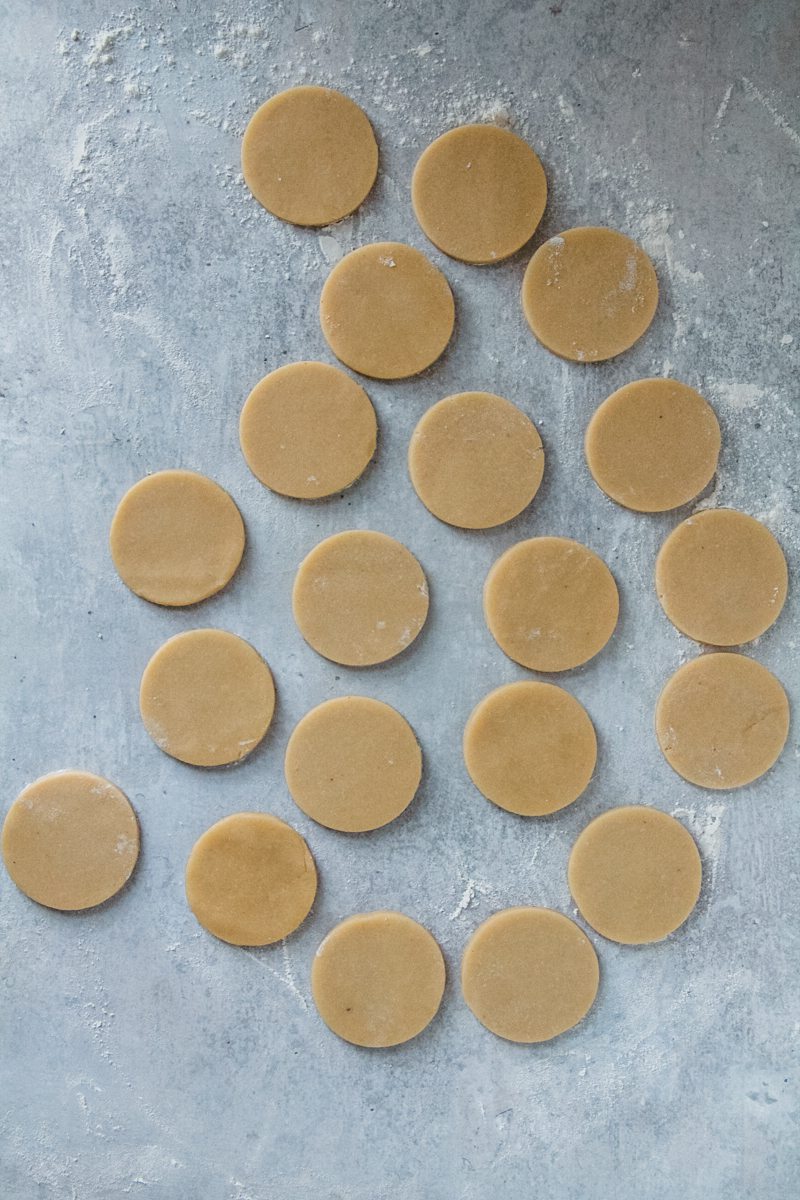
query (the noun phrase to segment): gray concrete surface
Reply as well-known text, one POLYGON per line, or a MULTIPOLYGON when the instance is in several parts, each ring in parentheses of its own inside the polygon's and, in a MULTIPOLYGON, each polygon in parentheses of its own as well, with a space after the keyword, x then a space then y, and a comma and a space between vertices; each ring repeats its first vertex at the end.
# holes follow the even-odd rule
MULTIPOLYGON (((725 432, 719 479, 703 503, 736 505, 764 519, 798 564, 798 12, 789 0, 730 3, 478 0, 438 2, 140 3, 121 11, 105 3, 14 0, 2 4, 4 215, 2 226, 2 520, 3 807, 35 776, 71 765, 106 774, 131 796, 143 824, 143 853, 133 882, 115 902, 81 916, 57 915, 26 901, 2 873, 2 1197, 113 1200, 489 1200, 536 1195, 562 1200, 787 1199, 798 1195, 798 763, 795 738, 767 778, 735 794, 708 794, 680 781, 662 761, 650 725, 660 685, 696 649, 666 623, 650 582, 655 551, 681 513, 651 519, 619 510, 596 490, 582 462, 582 432, 596 404, 623 381, 670 372, 713 400, 725 432), (643 240, 658 268, 663 298, 649 335, 621 359, 592 369, 558 362, 531 339, 516 298, 527 255, 486 271, 451 262, 428 247, 411 214, 408 185, 416 157, 433 136, 463 119, 507 119, 538 148, 552 187, 540 238, 577 223, 609 223, 643 240), (315 311, 330 259, 366 241, 394 237, 427 249, 452 282, 458 302, 458 332, 446 357, 420 380, 368 386, 380 417, 379 457, 357 488, 327 504, 301 505, 269 495, 248 472, 237 448, 237 415, 248 390, 267 369, 302 356, 330 361, 315 311), (634 800, 680 814, 697 837, 706 862, 702 903, 685 929, 662 945, 635 950, 592 938, 602 961, 600 998, 584 1025, 548 1045, 524 1048, 495 1040, 467 1012, 457 989, 459 954, 471 930, 496 907, 531 902, 573 912, 564 873, 572 839, 595 813, 634 800), (550 820, 525 822, 494 810, 471 787, 460 758, 460 731, 473 704, 494 685, 525 676, 494 645, 481 619, 480 588, 489 564, 512 542, 538 532, 574 535, 605 555, 622 588, 622 621, 608 650, 562 681, 587 705, 600 733, 597 779, 575 807, 550 820), (323 233, 296 231, 268 217, 244 190, 238 148, 249 113, 272 92, 302 81, 332 82, 363 103, 381 137, 381 172, 375 192, 355 217, 323 233), (150 654, 173 632, 213 624, 247 636, 275 668, 279 714, 266 743, 240 768, 206 773, 176 764, 153 747, 137 719, 137 680, 150 654), (316 827, 294 808, 282 778, 282 752, 294 721, 321 699, 354 690, 395 703, 417 728, 427 767, 420 797, 403 819, 377 834, 351 838, 316 827), (405 475, 405 449, 417 417, 440 396, 467 388, 496 389, 536 417, 547 448, 546 481, 532 509, 509 527, 474 536, 439 525, 419 504, 405 475), (292 625, 289 598, 295 564, 319 538, 345 527, 375 527, 401 538, 420 557, 432 584, 430 625, 408 653, 381 670, 346 671, 316 657, 292 625), (309 997, 308 972, 317 942, 346 913, 397 906, 426 923, 445 948, 450 978, 442 1013, 417 1041, 389 1053, 360 1051, 340 1042, 320 1023, 309 997), (224 594, 193 610, 165 611, 136 600, 115 577, 105 543, 116 500, 143 473, 175 465, 207 471, 233 493, 247 521, 249 544, 240 574, 224 594), (195 837, 224 813, 270 809, 308 836, 323 880, 313 916, 285 946, 250 952, 220 944, 200 931, 183 901, 182 869, 195 837)), ((774 669, 798 702, 797 587, 779 623, 747 651, 774 669)))

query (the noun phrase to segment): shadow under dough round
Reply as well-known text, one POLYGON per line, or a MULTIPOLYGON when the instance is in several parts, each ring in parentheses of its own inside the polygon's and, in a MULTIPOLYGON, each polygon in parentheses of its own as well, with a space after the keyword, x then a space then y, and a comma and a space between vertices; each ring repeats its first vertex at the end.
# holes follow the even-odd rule
POLYGON ((43 776, 24 789, 9 809, 2 831, 2 853, 8 872, 18 888, 38 904, 63 911, 78 911, 99 905, 117 893, 129 879, 139 855, 140 837, 136 816, 127 798, 116 786, 101 777, 86 772, 65 770, 43 776))
POLYGON ((666 684, 657 703, 655 719, 656 732, 660 747, 670 766, 684 779, 701 787, 726 790, 749 784, 767 772, 779 758, 788 736, 790 713, 786 692, 773 674, 763 665, 741 654, 720 652, 704 654, 679 668, 666 684))
POLYGON ((300 564, 293 587, 292 602, 295 621, 308 644, 322 656, 346 666, 366 666, 390 660, 407 648, 419 634, 426 620, 429 605, 427 581, 418 561, 406 547, 387 535, 372 531, 344 531, 326 539, 315 547, 300 564))
POLYGON ((788 585, 787 563, 779 543, 760 521, 736 510, 721 508, 702 511, 690 517, 677 526, 664 542, 656 560, 655 579, 658 598, 669 620, 682 632, 696 641, 716 646, 735 646, 751 641, 763 633, 777 620, 786 598, 788 585))
POLYGON ((212 767, 238 762, 254 750, 269 729, 275 706, 275 688, 269 667, 250 644, 232 633, 216 629, 199 629, 176 635, 163 644, 152 657, 143 674, 140 689, 140 711, 145 728, 158 747, 170 756, 190 765, 212 767))
POLYGON ((271 814, 245 812, 228 816, 211 826, 194 845, 187 863, 185 881, 187 901, 198 922, 216 938, 235 945, 262 946, 277 942, 295 931, 310 913, 317 891, 317 874, 313 858, 305 841, 294 829, 271 814))
POLYGON ((110 550, 117 571, 124 583, 137 595, 159 605, 176 607, 194 604, 219 592, 231 579, 239 566, 245 546, 245 530, 238 508, 226 491, 204 475, 184 470, 166 470, 143 478, 125 494, 115 513, 110 530, 110 550))
POLYGON ((580 665, 595 656, 608 642, 617 624, 619 605, 618 591, 612 574, 602 559, 581 543, 558 537, 539 537, 520 542, 508 549, 492 566, 484 586, 484 612, 489 629, 501 649, 513 660, 530 669, 545 672, 563 671, 580 665))
POLYGON ((597 409, 588 426, 585 439, 585 453, 590 472, 598 486, 613 500, 627 508, 641 512, 663 512, 688 503, 706 487, 716 471, 721 441, 719 424, 712 408, 697 391, 673 379, 649 378, 627 384, 610 395, 597 409))
POLYGON ((310 817, 326 827, 345 832, 362 832, 382 827, 398 817, 412 801, 420 783, 422 770, 422 754, 413 730, 402 715, 387 704, 367 697, 349 696, 330 700, 314 708, 302 718, 290 736, 285 755, 285 774, 289 790, 296 804, 310 817))
POLYGON ((611 358, 630 348, 646 331, 654 317, 658 301, 658 284, 655 271, 647 254, 633 241, 619 232, 604 227, 578 227, 551 238, 536 251, 525 273, 522 289, 522 302, 525 315, 532 332, 547 349, 565 359, 580 362, 596 362, 611 358))
POLYGON ((419 1034, 432 1021, 440 1006, 445 984, 445 962, 437 942, 425 928, 404 914, 387 910, 353 915, 336 926, 320 944, 313 962, 311 980, 313 997, 321 1018, 332 1031, 345 1041, 364 1047, 389 1047, 406 1042, 419 1034))
POLYGON ((272 372, 259 382, 249 395, 240 416, 240 445, 249 468, 262 483, 279 494, 298 499, 319 499, 344 490, 356 481, 372 459, 376 448, 377 426, 375 411, 365 391, 352 379, 336 367, 317 362, 299 362, 284 366, 272 372))
POLYGON ((544 908, 520 907, 498 911, 481 924, 469 940, 462 959, 461 980, 465 1001, 477 1019, 494 1034, 512 1042, 535 1043, 547 1041, 574 1027, 586 1016, 595 1000, 599 984, 599 963, 592 944, 580 928, 563 914, 544 908))
POLYGON ((320 317, 323 334, 336 357, 351 369, 369 377, 392 380, 416 375, 436 361, 444 351, 453 332, 455 313, 453 296, 445 276, 419 251, 401 243, 384 242, 367 245, 351 252, 333 267, 323 287, 320 303, 320 317))
POLYGON ((578 837, 570 854, 568 873, 570 891, 584 919, 602 936, 623 944, 638 945, 662 940, 686 921, 697 903, 702 881, 702 866, 699 851, 690 833, 673 817, 656 809, 640 806, 626 806, 613 809, 594 819, 578 837))
POLYGON ((570 693, 555 685, 539 682, 517 682, 499 688, 490 693, 475 707, 466 724, 463 741, 464 758, 470 777, 484 796, 502 809, 524 816, 542 816, 562 809, 576 800, 589 784, 596 762, 597 745, 594 727, 584 708, 570 693))
POLYGON ((471 529, 486 529, 509 521, 524 510, 538 491, 544 471, 544 453, 540 436, 534 425, 520 409, 504 398, 486 392, 466 392, 447 397, 432 406, 418 422, 411 439, 408 456, 409 473, 417 495, 433 515, 450 525, 471 529))
POLYGON ((547 182, 541 162, 530 146, 513 132, 491 124, 470 124, 451 129, 431 143, 418 160, 412 179, 412 202, 416 217, 426 236, 442 251, 452 257, 473 264, 487 264, 507 258, 520 249, 532 236, 540 222, 547 201, 547 182))
POLYGON ((359 106, 337 90, 316 86, 299 86, 277 94, 261 106, 252 117, 245 132, 242 147, 242 169, 248 188, 265 209, 279 218, 300 226, 321 227, 337 221, 354 212, 368 195, 376 179, 378 167, 378 146, 369 120, 359 106))

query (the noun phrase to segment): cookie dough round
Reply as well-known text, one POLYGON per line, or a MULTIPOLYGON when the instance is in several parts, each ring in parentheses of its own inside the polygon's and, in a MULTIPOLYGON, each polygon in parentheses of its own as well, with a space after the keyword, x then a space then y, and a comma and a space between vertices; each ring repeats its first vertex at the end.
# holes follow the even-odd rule
POLYGON ((319 946, 313 963, 311 979, 314 1002, 325 1024, 342 1039, 363 1047, 388 1047, 403 1043, 418 1035, 431 1021, 439 1009, 445 985, 445 963, 437 942, 425 928, 404 914, 388 910, 352 915, 335 927, 319 946))
POLYGON ((329 537, 315 547, 300 564, 294 584, 292 599, 294 616, 301 633, 311 647, 326 658, 346 666, 365 666, 387 661, 404 651, 419 634, 425 622, 429 605, 427 581, 419 563, 407 548, 388 535, 372 531, 345 531, 329 537))
POLYGON ((245 180, 254 197, 273 215, 299 226, 321 227, 340 220, 358 209, 375 182, 378 166, 378 148, 370 122, 359 106, 337 90, 316 86, 300 86, 275 95, 258 109, 247 126, 242 144, 242 167, 245 180))
POLYGON ((777 620, 786 598, 788 585, 787 565, 781 547, 767 528, 755 518, 731 509, 722 508, 703 511, 685 520, 667 537, 656 559, 655 581, 658 597, 669 620, 683 633, 699 642, 717 646, 740 645, 759 637, 777 620))
POLYGON ((567 917, 551 910, 533 907, 517 907, 495 913, 480 925, 469 941, 463 955, 461 975, 462 991, 467 1004, 477 1019, 490 1031, 507 1040, 520 1043, 535 1043, 547 1041, 574 1027, 585 1017, 595 1000, 599 983, 599 966, 596 953, 583 931, 567 917))
POLYGON ((402 715, 387 704, 367 697, 349 696, 327 701, 310 711, 297 725, 288 742, 285 759, 285 773, 288 786, 295 803, 310 817, 326 827, 345 832, 362 832, 382 827, 398 817, 409 805, 419 786, 422 770, 422 753, 413 731, 402 715))
POLYGON ((654 317, 658 301, 658 282, 652 263, 644 251, 628 237, 611 229, 599 227, 578 227, 551 238, 536 251, 525 273, 522 290, 522 304, 527 321, 536 338, 549 350, 565 359, 581 362, 596 362, 611 358, 630 348, 646 331, 654 317))
POLYGON ((245 812, 227 816, 212 826, 197 841, 188 859, 185 880, 187 901, 198 922, 217 938, 234 945, 262 946, 281 940, 296 930, 310 912, 316 894, 317 876, 314 860, 304 839, 291 827, 270 814, 245 812))
POLYGON ((20 890, 42 906, 65 911, 78 911, 99 905, 117 893, 129 879, 138 858, 140 841, 136 816, 126 797, 116 786, 101 777, 86 772, 65 770, 43 776, 25 788, 10 807, 2 830, 2 853, 9 875, 20 890))
POLYGON ((574 540, 558 537, 538 537, 521 542, 509 548, 495 563, 488 574, 484 589, 484 612, 489 629, 501 649, 520 665, 542 672, 563 671, 580 665, 595 656, 607 643, 614 631, 618 619, 619 601, 616 584, 607 566, 592 550, 574 540))
POLYGON ((541 439, 533 423, 518 407, 500 396, 483 392, 466 392, 447 397, 430 408, 418 422, 410 443, 408 461, 412 483, 420 499, 435 516, 448 524, 469 529, 486 529, 509 521, 525 509, 537 492, 544 472, 544 455, 541 439))
POLYGON ((662 752, 673 769, 686 780, 701 787, 726 790, 749 784, 770 769, 782 752, 789 730, 789 702, 781 684, 763 665, 743 655, 730 653, 707 653, 681 667, 668 681, 658 701, 655 720, 657 736, 662 752))
POLYGON ((153 603, 173 607, 191 605, 212 596, 226 586, 238 568, 245 546, 244 526, 238 508, 226 491, 204 475, 184 470, 166 470, 143 478, 126 493, 115 512, 110 531, 110 550, 117 571, 125 584, 136 594, 153 603))
POLYGON ((509 130, 490 124, 470 124, 453 129, 440 136, 424 151, 417 163, 412 180, 412 202, 417 220, 427 236, 440 250, 454 258, 473 264, 485 264, 508 258, 522 247, 534 233, 543 215, 547 197, 547 181, 539 158, 525 141, 509 130))
POLYGON ((159 748, 180 761, 196 766, 211 767, 238 762, 252 752, 264 737, 271 722, 275 705, 275 689, 269 667, 251 645, 234 634, 217 629, 197 629, 173 636, 157 650, 145 669, 140 685, 140 711, 146 730, 159 748))
POLYGON ((662 940, 685 922, 698 901, 702 879, 702 866, 699 852, 693 838, 683 825, 673 817, 656 809, 640 806, 626 806, 613 809, 596 818, 579 834, 570 856, 568 870, 569 887, 582 916, 597 932, 610 940, 629 945, 650 943, 662 940))
POLYGON ((697 391, 678 381, 662 378, 650 378, 635 381, 617 390, 602 403, 590 421, 585 438, 585 453, 590 472, 598 486, 618 504, 639 512, 663 512, 686 504, 704 489, 716 471, 721 441, 719 424, 712 408, 697 391))
POLYGON ((422 253, 406 245, 393 242, 381 242, 362 247, 350 253, 334 266, 322 290, 320 305, 320 316, 323 334, 337 358, 355 371, 372 378, 392 380, 416 375, 436 361, 446 348, 454 328, 455 310, 453 296, 446 278, 422 253))
POLYGON ((597 744, 593 725, 583 706, 563 688, 541 682, 517 682, 499 688, 487 695, 474 709, 465 728, 463 743, 464 758, 471 778, 483 795, 502 809, 524 816, 542 816, 558 811, 575 801, 587 787, 596 764, 597 744))

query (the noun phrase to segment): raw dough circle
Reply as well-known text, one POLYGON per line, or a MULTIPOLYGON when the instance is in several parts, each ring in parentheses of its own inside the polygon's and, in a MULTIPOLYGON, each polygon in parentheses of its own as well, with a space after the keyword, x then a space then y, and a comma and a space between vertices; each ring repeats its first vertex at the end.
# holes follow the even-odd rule
POLYGON ((380 242, 362 247, 350 253, 334 266, 321 292, 320 315, 323 334, 334 353, 343 363, 364 375, 380 379, 397 379, 418 374, 438 359, 448 344, 454 327, 455 311, 453 296, 445 276, 419 251, 400 243, 380 242))
POLYGON ((230 580, 239 566, 245 546, 245 530, 239 510, 227 492, 204 475, 184 470, 166 470, 143 478, 125 494, 115 513, 110 530, 110 549, 115 566, 124 583, 135 593, 147 600, 165 606, 185 606, 199 602, 219 592, 230 580))
POLYGON ((651 260, 636 243, 621 233, 603 227, 578 227, 551 238, 536 251, 525 273, 522 290, 522 304, 530 328, 541 343, 553 353, 572 361, 593 362, 609 359, 630 348, 645 332, 653 319, 658 301, 658 282, 651 260))
POLYGON ((697 391, 678 381, 662 378, 649 378, 636 381, 617 390, 602 403, 590 421, 585 438, 585 451, 588 465, 595 482, 611 499, 632 510, 643 512, 661 512, 681 506, 694 498, 709 482, 716 471, 721 441, 719 424, 712 408, 697 391))
POLYGON ((306 814, 325 827, 345 832, 361 832, 382 827, 400 815, 412 801, 420 782, 422 769, 421 750, 411 727, 400 713, 381 701, 359 696, 348 696, 327 701, 307 713, 295 728, 288 742, 285 760, 285 776, 293 799, 306 814))
POLYGON ((292 599, 295 620, 304 638, 313 649, 330 660, 348 666, 365 666, 387 661, 399 654, 417 637, 425 622, 429 606, 427 580, 418 561, 405 546, 385 534, 371 531, 345 531, 332 536, 317 545, 300 564, 294 584, 292 599))
POLYGON ((176 635, 163 644, 152 657, 142 676, 140 691, 140 711, 146 730, 159 748, 178 760, 192 765, 210 767, 237 762, 246 757, 262 740, 271 722, 275 705, 275 689, 269 667, 251 645, 234 634, 217 629, 198 629, 176 635))
POLYGON ((445 963, 438 943, 425 928, 404 914, 387 910, 353 915, 336 926, 320 944, 313 963, 311 981, 314 1001, 325 1024, 342 1039, 364 1047, 388 1047, 403 1043, 418 1035, 431 1021, 439 1009, 445 985, 445 963))
POLYGON ((691 835, 681 823, 664 812, 643 806, 626 806, 613 809, 594 819, 580 834, 571 852, 568 869, 569 887, 582 916, 600 935, 617 942, 633 945, 660 941, 686 921, 698 901, 702 879, 702 866, 699 852, 691 835))
POLYGON ((274 816, 264 813, 245 812, 228 816, 210 827, 194 845, 187 863, 185 882, 188 903, 199 923, 217 938, 235 945, 262 946, 281 940, 296 930, 310 912, 317 891, 317 874, 313 858, 305 841, 295 830, 274 816))
POLYGON ((558 811, 575 801, 587 787, 596 763, 597 745, 594 727, 583 706, 562 688, 544 682, 517 682, 499 688, 487 695, 472 712, 464 731, 463 748, 467 769, 476 786, 486 798, 507 811, 526 816, 542 816, 558 811))
POLYGON ((656 559, 655 581, 658 597, 669 620, 683 633, 699 642, 717 646, 740 645, 759 637, 777 620, 787 596, 788 572, 782 549, 770 531, 758 520, 735 510, 722 508, 702 511, 679 524, 666 539, 656 559))
POLYGON ((678 669, 665 686, 658 701, 655 720, 657 737, 664 756, 676 772, 690 782, 702 787, 725 790, 746 785, 763 775, 778 759, 787 739, 789 726, 789 703, 781 684, 766 667, 743 655, 723 652, 704 654, 678 669))
POLYGON ((40 778, 25 788, 10 807, 2 830, 2 850, 6 868, 17 887, 38 904, 65 911, 83 910, 101 904, 117 893, 129 879, 139 855, 139 830, 135 814, 125 795, 108 780, 83 771, 59 771, 40 778))
POLYGON ((549 1040, 574 1027, 585 1017, 595 1000, 599 983, 599 966, 597 956, 588 938, 572 920, 555 911, 533 907, 519 907, 498 911, 480 925, 469 941, 463 955, 461 977, 463 995, 473 1014, 487 1029, 506 1040, 522 1043, 535 1043, 549 1040))
POLYGON ((337 90, 315 86, 300 86, 275 95, 258 109, 247 126, 242 145, 242 167, 245 180, 254 197, 272 214, 295 225, 319 227, 335 222, 354 212, 370 192, 378 170, 378 147, 369 120, 359 106, 337 90))
POLYGON ((417 424, 410 443, 408 461, 412 483, 420 499, 435 516, 451 525, 472 529, 484 529, 504 523, 516 516, 531 502, 540 485, 544 469, 544 455, 541 439, 534 425, 520 409, 502 397, 486 392, 466 392, 447 397, 430 408, 417 424))
POLYGON ((240 443, 247 464, 260 481, 277 493, 294 498, 313 499, 329 496, 347 488, 362 474, 375 452, 377 428, 375 412, 367 395, 355 381, 334 366, 316 362, 301 362, 286 365, 272 372, 258 383, 247 399, 240 417, 240 443))
POLYGON ((412 179, 412 202, 417 219, 428 238, 441 250, 452 257, 472 264, 485 264, 507 258, 521 248, 532 236, 542 218, 547 198, 547 182, 540 160, 528 144, 511 131, 489 124, 469 124, 450 130, 430 144, 418 160, 412 179))
POLYGON ((544 672, 563 671, 580 665, 599 653, 613 634, 618 619, 619 599, 614 578, 605 563, 592 551, 578 542, 563 537, 538 537, 518 543, 507 550, 494 564, 487 577, 484 590, 484 610, 488 627, 501 649, 512 659, 525 667, 544 672))

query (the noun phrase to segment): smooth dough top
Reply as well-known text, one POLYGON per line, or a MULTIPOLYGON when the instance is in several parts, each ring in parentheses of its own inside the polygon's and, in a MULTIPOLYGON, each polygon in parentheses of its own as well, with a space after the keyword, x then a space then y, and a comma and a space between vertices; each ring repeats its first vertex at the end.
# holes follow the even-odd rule
POLYGON ((240 563, 245 546, 245 530, 239 510, 227 492, 204 475, 184 470, 167 470, 143 478, 125 494, 116 511, 110 530, 110 549, 115 566, 124 583, 143 599, 165 606, 184 606, 196 603, 217 593, 230 581, 240 563))
POLYGON ((295 225, 319 227, 338 221, 356 210, 374 185, 378 167, 378 148, 370 122, 359 106, 339 91, 317 86, 301 86, 281 92, 262 105, 252 117, 245 132, 242 148, 242 168, 246 183, 257 200, 272 214, 295 225))
POLYGON ((654 317, 658 301, 658 284, 654 268, 647 254, 633 241, 621 233, 602 227, 578 227, 551 238, 536 251, 525 273, 522 291, 523 310, 533 333, 546 348, 563 358, 581 362, 594 362, 609 359, 628 349, 644 334, 654 317))
POLYGON ((65 911, 83 910, 105 902, 125 885, 133 870, 139 854, 140 837, 136 815, 124 794, 106 779, 81 771, 60 771, 42 777, 25 788, 10 807, 2 830, 2 850, 6 868, 17 887, 38 904, 65 911))
POLYGON ((441 1003, 445 982, 445 965, 441 950, 432 935, 414 920, 398 912, 378 911, 351 916, 335 927, 318 947, 312 969, 312 994, 320 1015, 328 1027, 344 1040, 364 1047, 389 1047, 405 1042, 419 1034, 435 1016, 441 1003))
POLYGON ((599 962, 590 941, 575 923, 562 914, 544 908, 521 907, 503 910, 490 917, 479 926, 468 943, 463 956, 461 978, 464 997, 473 1014, 490 1031, 507 1040, 520 1043, 537 1043, 549 1040, 578 1024, 586 1015, 594 1002, 599 984, 599 962))
POLYGON ((570 890, 584 919, 605 938, 625 944, 644 944, 661 940, 685 922, 697 903, 702 882, 702 866, 699 851, 690 833, 673 817, 656 809, 640 806, 626 806, 613 809, 594 819, 580 834, 570 855, 568 873, 570 890))
POLYGON ((699 642, 717 646, 737 646, 757 638, 777 620, 787 596, 788 572, 783 551, 771 532, 758 520, 735 510, 722 508, 702 511, 682 522, 666 539, 657 557, 655 576, 657 594, 666 615, 680 631, 699 642))
POLYGON ((268 666, 252 646, 234 634, 217 629, 199 629, 176 635, 158 649, 146 667, 140 686, 140 711, 146 729, 159 748, 180 761, 197 766, 212 767, 236 762, 247 756, 263 738, 271 722, 275 705, 274 683, 268 666))
POLYGON ((376 449, 377 423, 374 409, 364 390, 340 369, 318 362, 298 362, 281 367, 262 379, 249 395, 240 417, 240 444, 249 467, 259 480, 274 491, 293 498, 314 499, 329 496, 350 486, 363 473, 376 449))
POLYGON ((484 611, 489 629, 502 650, 513 660, 530 669, 546 672, 567 670, 585 663, 603 648, 613 633, 618 619, 619 599, 614 578, 605 563, 587 547, 570 539, 558 537, 539 537, 520 542, 508 549, 494 564, 487 577, 484 590, 484 611))
POLYGON ((429 606, 427 580, 418 561, 406 547, 387 535, 372 531, 344 531, 325 539, 308 554, 299 567, 294 585, 292 599, 294 616, 302 635, 312 648, 328 659, 346 666, 366 666, 389 660, 399 654, 417 637, 425 622, 429 606))
POLYGON ((305 841, 295 830, 274 816, 264 813, 243 812, 223 818, 204 833, 193 847, 187 863, 185 882, 188 903, 199 923, 217 938, 235 945, 256 946, 271 944, 291 934, 305 919, 313 904, 317 887, 317 874, 313 858, 305 841))
POLYGON ((418 160, 412 179, 412 202, 417 219, 428 238, 444 253, 468 263, 485 264, 505 259, 521 248, 534 233, 543 215, 547 198, 547 182, 540 160, 528 144, 511 131, 489 124, 470 124, 450 130, 430 144, 418 160))
POLYGON ((576 699, 560 687, 542 682, 517 682, 499 688, 487 695, 472 712, 465 729, 463 744, 465 761, 472 780, 485 797, 505 810, 525 816, 541 816, 560 810, 576 800, 589 784, 596 762, 597 746, 594 728, 586 711, 576 699))
POLYGON ((418 422, 410 443, 408 459, 410 476, 415 490, 428 509, 441 520, 461 528, 480 529, 496 526, 515 517, 531 502, 540 485, 544 469, 544 455, 541 439, 533 423, 518 407, 500 396, 483 392, 466 392, 447 397, 430 408, 418 422))
POLYGON ((407 721, 395 709, 380 701, 366 697, 349 696, 330 700, 311 710, 297 725, 288 742, 285 760, 285 772, 288 786, 294 800, 305 813, 324 826, 346 832, 361 832, 382 827, 400 815, 413 799, 420 782, 422 770, 422 754, 414 733, 407 721))
POLYGON ((713 409, 697 391, 678 381, 662 378, 647 378, 628 384, 613 393, 598 408, 587 427, 585 449, 588 466, 598 486, 611 498, 627 508, 642 512, 661 512, 686 504, 703 490, 715 473, 721 444, 720 428, 713 409))
POLYGON ((664 687, 656 708, 656 732, 662 752, 675 771, 690 782, 702 787, 725 790, 746 785, 763 775, 778 759, 788 736, 790 714, 787 696, 778 680, 761 664, 743 655, 730 653, 706 653, 680 667, 664 687))
POLYGON ((323 334, 337 358, 360 374, 379 379, 397 379, 418 374, 438 359, 448 344, 454 327, 455 311, 453 296, 445 276, 419 251, 401 243, 383 242, 364 246, 350 253, 334 266, 323 288, 320 303, 320 316, 323 334))

